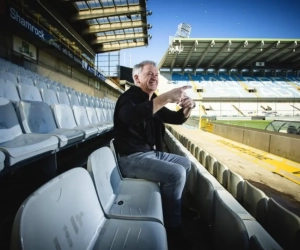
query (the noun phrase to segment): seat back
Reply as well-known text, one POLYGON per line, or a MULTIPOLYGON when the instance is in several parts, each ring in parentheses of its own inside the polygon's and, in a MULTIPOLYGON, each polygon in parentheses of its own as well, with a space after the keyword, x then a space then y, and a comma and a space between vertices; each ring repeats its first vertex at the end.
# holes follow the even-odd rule
POLYGON ((38 101, 42 101, 41 95, 37 87, 29 85, 23 84, 19 84, 17 87, 17 88, 19 92, 20 98, 21 100, 38 101))
POLYGON ((220 184, 226 188, 227 188, 228 174, 228 170, 227 166, 223 165, 225 164, 219 163, 217 166, 217 178, 216 176, 217 180, 221 183, 220 184))
POLYGON ((77 127, 73 113, 72 109, 71 108, 69 105, 61 104, 53 104, 52 107, 53 112, 56 123, 58 128, 65 128, 72 129, 76 127, 77 127))
POLYGON ((85 108, 86 107, 80 106, 72 106, 72 108, 76 123, 79 126, 85 126, 90 125, 90 122, 89 122, 85 108))
POLYGON ((25 84, 29 85, 34 86, 34 83, 31 78, 29 78, 26 76, 20 76, 18 77, 19 79, 19 83, 21 84, 25 84))
POLYGON ((234 198, 225 190, 215 190, 215 204, 214 208, 215 210, 214 233, 214 245, 216 250, 221 249, 244 250, 248 249, 249 241, 247 230, 242 218, 248 216, 250 219, 250 216, 234 198))
POLYGON ((209 154, 206 158, 206 167, 210 174, 211 174, 216 177, 217 168, 218 162, 216 158, 210 155, 209 154))
POLYGON ((109 147, 102 147, 91 154, 88 158, 87 169, 91 175, 95 185, 98 195, 100 202, 105 213, 109 213, 110 208, 114 200, 116 195, 118 192, 121 179, 120 175, 118 171, 116 162, 112 152, 109 147))
POLYGON ((71 92, 70 94, 69 92, 69 97, 71 105, 81 106, 80 105, 79 100, 77 95, 76 92, 72 91, 71 92))
POLYGON ((48 104, 44 102, 26 101, 20 101, 17 106, 17 110, 22 122, 23 128, 26 133, 38 133, 42 134, 47 133, 56 129, 57 128, 55 122, 51 109, 48 104))
POLYGON ((2 171, 4 167, 5 157, 4 153, 1 151, 0 152, 0 173, 2 171))
POLYGON ((202 173, 198 170, 197 174, 197 178, 195 183, 194 185, 194 189, 192 193, 196 203, 198 210, 199 208, 199 213, 206 225, 207 225, 211 226, 214 220, 214 196, 215 190, 220 189, 225 189, 216 180, 211 174, 207 173, 202 173))
POLYGON ((35 84, 35 86, 39 89, 48 89, 48 86, 46 82, 42 81, 37 81, 35 84))
POLYGON ((18 136, 23 134, 20 126, 18 120, 15 110, 11 102, 8 100, 4 98, 0 97, 0 143, 6 142, 12 140, 18 136))
POLYGON ((57 94, 58 100, 60 104, 65 104, 70 105, 70 101, 68 96, 65 90, 64 92, 62 91, 59 92, 57 92, 57 94))
POLYGON ((53 104, 57 104, 59 103, 57 97, 56 92, 55 92, 51 89, 49 89, 45 88, 40 90, 43 101, 46 102, 50 107, 53 104))
POLYGON ((86 107, 86 112, 90 123, 93 124, 98 124, 99 122, 96 112, 95 108, 91 107, 86 107))
POLYGON ((2 97, 14 102, 16 102, 20 100, 18 92, 15 84, 8 80, 6 80, 0 79, 0 97, 2 97))
POLYGON ((267 213, 267 209, 268 197, 266 196, 264 192, 250 184, 249 182, 245 180, 244 183, 243 193, 242 204, 245 209, 262 225, 265 226, 266 224, 267 213))
POLYGON ((244 182, 243 178, 239 175, 235 173, 229 169, 228 172, 227 190, 231 193, 231 195, 239 201, 241 202, 242 200, 243 194, 243 190, 244 182))
POLYGON ((267 230, 274 239, 281 245, 283 249, 288 249, 293 250, 300 249, 300 218, 286 209, 280 205, 272 198, 268 199, 267 222, 267 230))
POLYGON ((18 211, 14 221, 11 242, 11 250, 32 250, 69 249, 74 249, 78 250, 91 249, 99 234, 101 222, 104 216, 98 201, 93 183, 87 171, 82 168, 75 168, 60 175, 47 183, 33 193, 21 206, 18 211))

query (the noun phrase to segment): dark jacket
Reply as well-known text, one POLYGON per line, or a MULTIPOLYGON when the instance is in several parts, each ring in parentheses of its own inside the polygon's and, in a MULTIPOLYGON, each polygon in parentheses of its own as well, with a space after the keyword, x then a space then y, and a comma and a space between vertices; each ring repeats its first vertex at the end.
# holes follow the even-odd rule
POLYGON ((164 123, 177 124, 182 124, 188 119, 184 117, 183 110, 176 111, 172 111, 165 107, 162 108, 153 115, 153 100, 156 96, 154 93, 149 101, 149 95, 136 86, 133 86, 122 94, 119 98, 116 104, 114 114, 114 135, 115 139, 114 144, 118 153, 122 155, 127 155, 139 152, 147 152, 155 149, 159 151, 163 151, 163 141, 165 130, 164 123))

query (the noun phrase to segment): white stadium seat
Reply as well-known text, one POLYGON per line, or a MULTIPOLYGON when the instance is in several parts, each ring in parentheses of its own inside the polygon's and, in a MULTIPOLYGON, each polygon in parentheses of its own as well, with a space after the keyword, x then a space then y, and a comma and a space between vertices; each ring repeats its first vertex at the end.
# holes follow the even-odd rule
POLYGON ((0 153, 0 172, 4 169, 5 155, 1 150, 0 153))
POLYGON ((0 97, 2 97, 14 102, 16 102, 20 100, 19 94, 17 90, 16 85, 11 82, 12 81, 0 79, 0 97))
POLYGON ((86 170, 82 168, 74 168, 53 179, 34 192, 31 196, 24 201, 18 211, 14 221, 11 240, 11 250, 39 250, 62 249, 85 250, 92 249, 96 250, 105 249, 117 250, 121 249, 140 250, 167 250, 167 246, 166 233, 164 227, 159 223, 151 221, 137 221, 114 219, 106 219, 100 206, 96 192, 91 178, 86 170))
POLYGON ((22 127, 26 133, 32 133, 47 134, 57 136, 60 142, 59 147, 61 148, 67 145, 71 145, 75 143, 78 143, 82 141, 84 136, 83 132, 81 130, 71 129, 57 128, 51 109, 48 104, 44 102, 26 101, 20 101, 17 106, 17 110, 22 122, 22 127))
POLYGON ((1 112, 0 121, 0 148, 6 155, 6 161, 9 167, 23 160, 25 160, 43 153, 48 152, 55 151, 58 147, 58 140, 55 136, 39 134, 23 134, 20 126, 18 120, 16 113, 12 104, 9 100, 0 97, 0 114, 1 112))
POLYGON ((89 126, 78 126, 76 123, 71 107, 69 105, 61 104, 53 104, 52 107, 53 112, 56 123, 59 129, 60 128, 71 129, 82 130, 84 133, 84 139, 91 138, 95 136, 96 136, 98 132, 97 128, 89 126))
POLYGON ((163 219, 161 197, 158 184, 153 182, 137 179, 122 179, 118 170, 117 164, 110 148, 106 147, 102 147, 91 154, 88 159, 87 168, 91 175, 94 181, 100 202, 107 217, 114 218, 132 219, 143 220, 150 220, 159 222, 163 224, 163 219))
POLYGON ((42 98, 39 89, 37 87, 28 85, 26 84, 18 84, 17 88, 19 93, 20 97, 21 100, 38 101, 42 101, 42 98))

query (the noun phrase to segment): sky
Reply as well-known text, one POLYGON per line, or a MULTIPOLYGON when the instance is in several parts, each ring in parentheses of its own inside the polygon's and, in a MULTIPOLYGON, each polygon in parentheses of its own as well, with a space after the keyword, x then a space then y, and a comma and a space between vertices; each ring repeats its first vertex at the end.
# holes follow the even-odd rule
POLYGON ((144 60, 153 60, 158 64, 167 50, 170 36, 174 36, 180 23, 186 23, 191 25, 191 29, 190 38, 300 38, 300 0, 170 0, 147 0, 147 10, 152 10, 152 15, 148 16, 148 23, 154 26, 147 32, 153 36, 147 47, 141 47, 121 50, 120 64, 124 66, 131 67, 144 60))

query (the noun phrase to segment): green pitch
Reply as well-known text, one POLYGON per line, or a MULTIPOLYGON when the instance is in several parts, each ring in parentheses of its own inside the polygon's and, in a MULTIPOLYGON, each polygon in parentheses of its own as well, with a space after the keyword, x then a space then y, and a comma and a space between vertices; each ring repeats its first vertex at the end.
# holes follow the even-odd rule
POLYGON ((273 121, 257 120, 251 120, 247 121, 239 120, 219 120, 215 121, 212 121, 212 123, 217 123, 233 125, 245 127, 260 129, 262 129, 264 130, 268 124, 272 122, 273 121))

